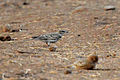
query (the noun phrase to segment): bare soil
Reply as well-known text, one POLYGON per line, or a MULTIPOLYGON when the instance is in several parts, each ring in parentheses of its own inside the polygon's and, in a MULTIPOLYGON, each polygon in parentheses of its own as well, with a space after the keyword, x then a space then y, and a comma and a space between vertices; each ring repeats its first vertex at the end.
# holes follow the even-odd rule
POLYGON ((0 71, 1 79, 4 78, 3 80, 21 80, 19 79, 26 80, 120 80, 120 19, 120 0, 25 0, 0 0, 0 26, 5 26, 9 23, 13 29, 23 29, 22 31, 16 32, 0 32, 0 36, 10 35, 13 40, 9 41, 0 41, 0 71), (58 32, 60 30, 67 30, 70 32, 64 35, 64 37, 54 44, 51 44, 51 46, 59 46, 55 52, 49 51, 49 48, 45 47, 45 43, 39 41, 31 40, 29 39, 33 36, 54 32, 58 32), (66 67, 71 64, 78 59, 82 57, 86 57, 90 54, 95 52, 99 57, 99 62, 94 70, 80 70, 70 69, 66 67), (109 11, 104 10, 104 6, 108 5, 115 6, 116 10, 107 10, 109 11), (65 72, 69 70, 72 72, 65 72))

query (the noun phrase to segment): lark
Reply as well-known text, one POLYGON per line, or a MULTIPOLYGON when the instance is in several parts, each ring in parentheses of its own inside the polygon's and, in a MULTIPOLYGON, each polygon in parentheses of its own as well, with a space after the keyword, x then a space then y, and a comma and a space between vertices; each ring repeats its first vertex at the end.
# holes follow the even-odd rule
POLYGON ((96 64, 97 62, 98 64, 98 56, 94 54, 92 55, 90 55, 87 59, 83 60, 79 60, 73 63, 73 66, 78 70, 83 69, 87 70, 91 70, 95 68, 96 64))

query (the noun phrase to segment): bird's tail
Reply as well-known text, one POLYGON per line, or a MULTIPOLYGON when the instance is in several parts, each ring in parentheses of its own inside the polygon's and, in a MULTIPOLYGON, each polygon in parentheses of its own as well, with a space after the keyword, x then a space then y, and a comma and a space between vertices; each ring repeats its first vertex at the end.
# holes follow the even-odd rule
POLYGON ((39 40, 39 36, 33 36, 32 38, 31 36, 31 40, 39 40))
POLYGON ((34 39, 38 38, 38 36, 33 36, 32 39, 34 39))

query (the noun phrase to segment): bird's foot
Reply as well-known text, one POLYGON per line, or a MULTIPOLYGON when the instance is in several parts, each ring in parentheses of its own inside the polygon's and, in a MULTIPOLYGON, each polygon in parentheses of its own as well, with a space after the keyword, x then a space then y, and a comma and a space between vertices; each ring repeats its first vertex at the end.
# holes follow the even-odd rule
POLYGON ((43 47, 48 48, 50 46, 48 45, 43 45, 43 47))

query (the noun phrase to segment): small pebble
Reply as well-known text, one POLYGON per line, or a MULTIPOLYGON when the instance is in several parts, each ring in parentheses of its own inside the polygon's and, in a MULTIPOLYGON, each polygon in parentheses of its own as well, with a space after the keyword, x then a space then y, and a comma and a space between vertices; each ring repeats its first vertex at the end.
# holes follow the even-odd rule
POLYGON ((53 46, 55 47, 51 47, 50 46, 49 51, 55 52, 57 48, 57 46, 53 46))
POLYGON ((105 5, 104 10, 108 11, 111 10, 115 10, 116 9, 115 6, 113 6, 109 5, 111 6, 106 6, 105 5))
POLYGON ((9 35, 5 37, 6 41, 10 41, 11 39, 11 37, 9 35))
POLYGON ((79 33, 78 36, 81 36, 79 33))
POLYGON ((110 57, 112 55, 108 55, 105 57, 110 57))
POLYGON ((71 74, 73 72, 71 70, 67 70, 63 73, 66 74, 71 74))
POLYGON ((87 9, 87 8, 83 6, 79 6, 75 8, 72 12, 72 14, 77 13, 84 11, 88 10, 87 9))
POLYGON ((2 36, 0 36, 0 40, 3 41, 5 41, 5 38, 2 36))
POLYGON ((97 15, 96 17, 95 15, 94 19, 98 19, 97 15))
POLYGON ((17 29, 15 30, 10 31, 12 32, 19 32, 21 30, 17 29))
POLYGON ((115 52, 114 54, 110 54, 105 57, 111 57, 115 58, 116 56, 115 52))
POLYGON ((53 74, 57 74, 57 71, 51 71, 48 73, 53 74))
POLYGON ((29 5, 29 3, 27 2, 23 2, 23 5, 29 5))
POLYGON ((8 35, 9 36, 0 36, 0 40, 3 41, 10 41, 11 39, 12 38, 8 35))
POLYGON ((40 78, 40 80, 49 80, 46 78, 40 78))
POLYGON ((109 34, 105 34, 105 36, 109 36, 109 34))
POLYGON ((113 54, 113 57, 117 56, 115 55, 117 54, 113 54))

